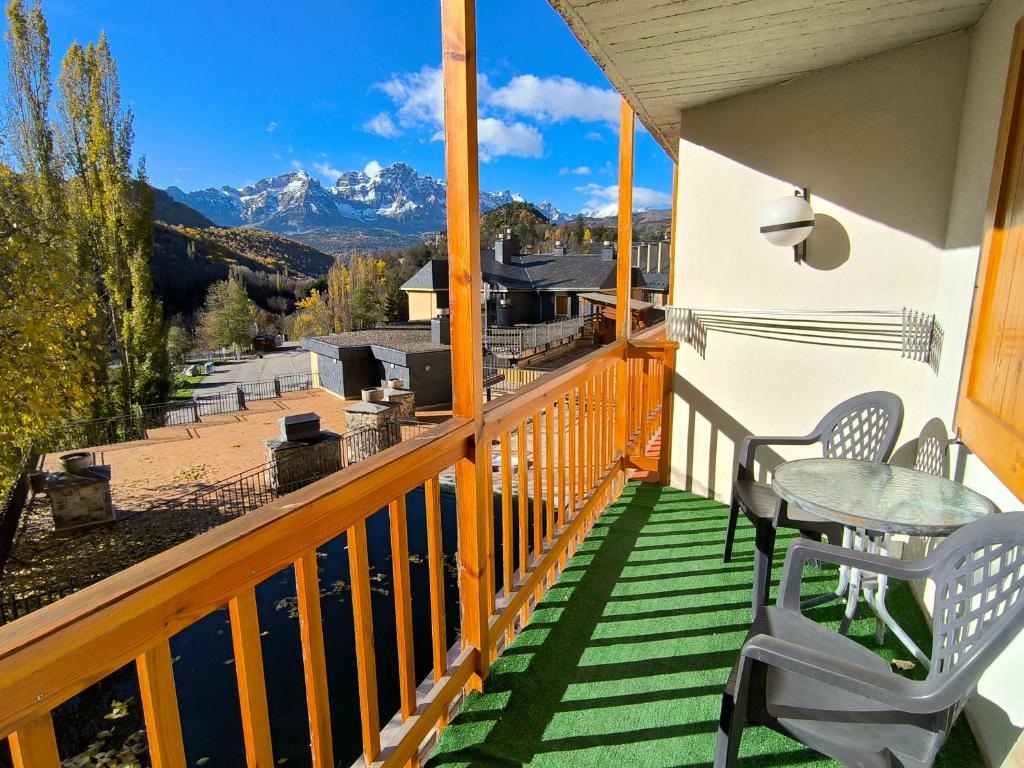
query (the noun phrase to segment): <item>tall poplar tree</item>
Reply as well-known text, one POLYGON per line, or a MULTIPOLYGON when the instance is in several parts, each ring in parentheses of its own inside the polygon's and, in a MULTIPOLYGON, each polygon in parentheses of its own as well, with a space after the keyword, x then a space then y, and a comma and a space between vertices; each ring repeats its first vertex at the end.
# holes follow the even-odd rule
POLYGON ((97 382, 104 369, 102 346, 95 343, 95 305, 91 282, 67 258, 67 220, 63 186, 48 109, 51 94, 47 27, 38 4, 27 10, 21 0, 13 0, 7 5, 8 87, 0 142, 13 166, 0 161, 0 494, 21 470, 25 454, 57 421, 92 412, 97 400, 97 382))
POLYGON ((152 200, 142 163, 134 180, 131 165, 133 122, 131 110, 122 109, 117 70, 104 33, 97 43, 82 47, 76 42, 67 51, 58 80, 60 95, 56 106, 60 119, 60 144, 69 170, 68 191, 73 248, 78 264, 93 275, 104 306, 109 343, 118 356, 117 392, 120 409, 128 413, 134 404, 161 401, 169 396, 171 383, 161 305, 153 296, 149 263, 153 245, 152 200))

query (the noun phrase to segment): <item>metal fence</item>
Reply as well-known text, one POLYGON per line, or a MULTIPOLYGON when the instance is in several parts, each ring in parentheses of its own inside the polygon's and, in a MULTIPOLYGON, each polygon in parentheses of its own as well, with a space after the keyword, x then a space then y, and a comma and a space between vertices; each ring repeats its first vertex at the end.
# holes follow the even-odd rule
POLYGON ((312 389, 316 386, 313 373, 300 373, 296 374, 288 374, 275 377, 280 387, 281 393, 312 389))
POLYGON ((316 378, 310 373, 281 375, 273 379, 239 384, 232 391, 209 395, 198 395, 188 399, 138 406, 132 414, 93 420, 73 421, 54 426, 47 435, 37 442, 35 449, 42 453, 56 452, 91 446, 105 445, 147 439, 147 429, 193 424, 201 421, 202 417, 236 412, 246 410, 246 401, 273 399, 285 393, 311 389, 317 386, 316 378))
POLYGON ((484 337, 484 346, 487 351, 500 356, 518 356, 524 352, 566 340, 581 334, 592 318, 581 316, 532 326, 512 328, 489 328, 484 337))
POLYGON ((147 435, 145 422, 141 414, 132 414, 100 419, 68 422, 53 426, 47 434, 37 439, 32 449, 40 453, 59 452, 89 446, 103 445, 145 439, 147 435))

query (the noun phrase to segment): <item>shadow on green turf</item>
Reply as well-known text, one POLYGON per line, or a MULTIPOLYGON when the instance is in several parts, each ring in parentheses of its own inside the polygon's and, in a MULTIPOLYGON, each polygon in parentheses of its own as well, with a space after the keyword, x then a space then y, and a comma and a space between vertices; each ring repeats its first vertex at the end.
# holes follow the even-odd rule
MULTIPOLYGON (((742 576, 752 568, 752 532, 742 528, 737 539, 737 555, 729 565, 720 561, 728 508, 692 494, 647 484, 630 483, 617 503, 607 510, 518 638, 492 666, 482 694, 473 694, 446 729, 428 765, 436 768, 462 766, 648 766, 654 768, 711 764, 721 691, 749 623, 750 580, 742 576)), ((750 766, 826 766, 834 763, 765 728, 745 731, 740 763, 750 766)), ((927 648, 928 629, 908 587, 899 583, 891 589, 889 604, 910 634, 927 648)), ((967 725, 960 721, 938 761, 945 768, 983 764, 967 725)), ((890 660, 908 655, 890 636, 881 648, 874 645, 874 620, 862 618, 854 622, 850 635, 890 660)), ((834 588, 835 571, 810 569, 806 572, 804 595, 822 594, 834 588)), ((817 621, 837 626, 843 607, 837 602, 808 612, 817 621)), ((788 537, 780 534, 777 555, 780 564, 788 537)), ((916 669, 909 674, 920 678, 924 670, 916 669)))

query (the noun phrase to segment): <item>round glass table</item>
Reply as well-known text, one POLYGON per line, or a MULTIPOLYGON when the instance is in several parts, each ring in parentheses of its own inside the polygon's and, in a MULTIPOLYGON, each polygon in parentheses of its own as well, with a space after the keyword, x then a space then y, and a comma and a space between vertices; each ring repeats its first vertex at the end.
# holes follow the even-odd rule
MULTIPOLYGON (((814 458, 791 461, 778 466, 773 473, 773 489, 786 502, 806 512, 843 524, 845 528, 843 546, 861 548, 886 556, 890 535, 945 536, 963 525, 995 512, 994 504, 982 495, 948 479, 919 471, 882 463, 847 459, 814 458)), ((880 643, 885 625, 889 628, 926 668, 930 660, 890 615, 885 604, 887 577, 877 574, 864 589, 866 600, 878 619, 877 637, 880 643)), ((855 615, 863 578, 860 570, 841 567, 839 586, 834 593, 805 603, 806 607, 846 597, 847 605, 841 631, 845 632, 855 615)))

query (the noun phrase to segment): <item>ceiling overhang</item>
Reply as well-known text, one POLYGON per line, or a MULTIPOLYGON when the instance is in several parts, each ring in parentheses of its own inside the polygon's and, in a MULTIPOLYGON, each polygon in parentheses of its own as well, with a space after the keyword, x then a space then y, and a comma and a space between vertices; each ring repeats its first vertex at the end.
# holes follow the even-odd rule
POLYGON ((680 111, 770 86, 972 26, 983 13, 990 0, 831 0, 558 0, 549 0, 615 87, 633 107, 642 123, 673 158, 677 153, 680 111))

